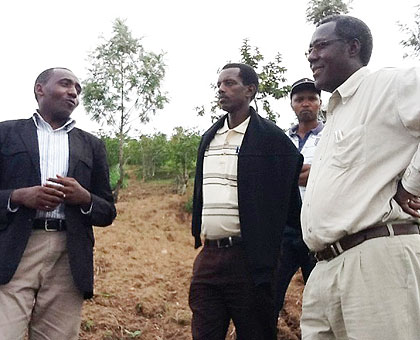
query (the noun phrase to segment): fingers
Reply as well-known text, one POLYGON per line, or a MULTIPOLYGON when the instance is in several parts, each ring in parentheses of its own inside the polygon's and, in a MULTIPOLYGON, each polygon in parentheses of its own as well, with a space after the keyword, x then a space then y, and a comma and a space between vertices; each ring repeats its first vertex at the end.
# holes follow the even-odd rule
POLYGON ((414 217, 420 217, 420 211, 419 213, 420 207, 420 201, 419 197, 413 196, 412 197, 412 198, 407 199, 400 203, 400 205, 403 211, 409 214, 414 217))
POLYGON ((61 204, 66 195, 64 191, 64 187, 63 186, 59 186, 47 183, 43 185, 43 189, 44 193, 50 196, 52 196, 52 198, 56 198, 53 200, 59 199, 61 204))

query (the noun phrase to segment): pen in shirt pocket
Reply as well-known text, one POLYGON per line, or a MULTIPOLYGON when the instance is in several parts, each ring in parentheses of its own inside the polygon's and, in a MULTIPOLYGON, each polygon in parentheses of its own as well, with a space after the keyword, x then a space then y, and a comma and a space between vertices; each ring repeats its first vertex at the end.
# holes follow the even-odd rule
POLYGON ((236 154, 238 154, 240 150, 240 148, 238 145, 236 148, 236 154))

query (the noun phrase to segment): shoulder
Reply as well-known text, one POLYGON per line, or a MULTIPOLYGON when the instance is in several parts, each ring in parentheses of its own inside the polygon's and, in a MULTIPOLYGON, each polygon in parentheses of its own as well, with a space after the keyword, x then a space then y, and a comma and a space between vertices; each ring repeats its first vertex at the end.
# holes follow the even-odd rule
POLYGON ((75 127, 70 131, 70 134, 72 134, 83 140, 86 143, 93 146, 94 147, 98 147, 104 145, 103 141, 99 138, 91 133, 85 131, 79 128, 75 127))
POLYGON ((33 124, 33 122, 32 118, 28 118, 30 119, 26 119, 8 120, 0 122, 0 128, 6 129, 4 128, 8 128, 7 129, 18 127, 22 127, 29 124, 33 124))
POLYGON ((16 132, 23 131, 24 131, 31 128, 35 128, 35 125, 31 117, 28 119, 9 120, 1 122, 0 123, 0 137, 2 140, 7 136, 16 136, 16 132))
POLYGON ((282 129, 273 122, 256 114, 254 114, 251 119, 248 128, 247 132, 249 140, 251 140, 251 135, 254 145, 259 145, 261 149, 265 150, 268 152, 287 154, 299 154, 298 150, 291 140, 282 129))
POLYGON ((383 87, 384 86, 397 79, 403 81, 404 79, 417 80, 417 82, 420 78, 420 68, 418 67, 401 68, 393 67, 387 67, 378 70, 369 74, 366 78, 367 82, 373 81, 382 83, 383 87))
POLYGON ((267 119, 260 116, 259 114, 255 113, 251 118, 250 124, 249 126, 251 129, 256 131, 263 136, 267 138, 274 138, 274 139, 278 138, 283 139, 285 138, 289 140, 289 138, 283 130, 273 122, 267 119))

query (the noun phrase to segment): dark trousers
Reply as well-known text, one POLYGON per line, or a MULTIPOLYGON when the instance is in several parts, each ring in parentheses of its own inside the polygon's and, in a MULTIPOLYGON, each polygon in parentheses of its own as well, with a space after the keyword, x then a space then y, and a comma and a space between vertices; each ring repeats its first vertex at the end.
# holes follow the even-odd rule
POLYGON ((316 263, 316 261, 313 255, 309 254, 309 250, 303 241, 299 232, 289 227, 286 227, 282 243, 282 247, 280 259, 276 275, 275 311, 277 318, 278 318, 280 312, 283 307, 286 293, 291 280, 299 268, 301 269, 304 282, 305 284, 310 274, 316 263))
POLYGON ((272 294, 272 288, 270 283, 255 286, 251 278, 243 248, 240 244, 227 248, 221 248, 205 246, 195 259, 189 297, 189 304, 193 313, 192 322, 192 334, 194 340, 225 340, 230 320, 234 323, 238 340, 276 340, 276 326, 274 314, 274 304, 272 294))

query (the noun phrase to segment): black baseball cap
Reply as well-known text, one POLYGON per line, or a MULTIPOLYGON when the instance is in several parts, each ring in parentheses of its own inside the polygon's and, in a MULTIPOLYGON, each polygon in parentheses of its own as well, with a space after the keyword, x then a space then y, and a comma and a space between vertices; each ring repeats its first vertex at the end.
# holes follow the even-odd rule
POLYGON ((318 90, 315 86, 315 82, 311 79, 307 78, 303 78, 293 83, 293 84, 291 88, 290 97, 291 99, 293 95, 293 94, 305 90, 310 90, 315 92, 319 94, 320 95, 321 94, 321 90, 318 90))

